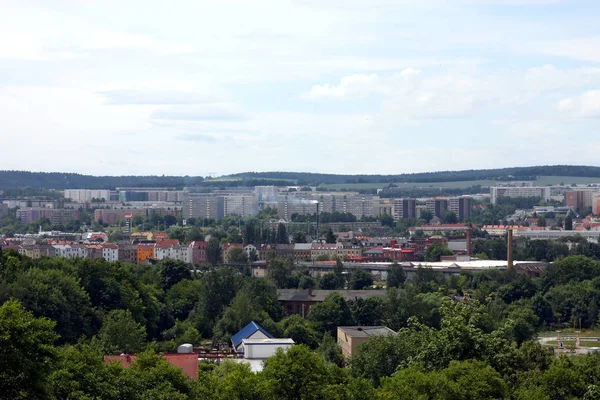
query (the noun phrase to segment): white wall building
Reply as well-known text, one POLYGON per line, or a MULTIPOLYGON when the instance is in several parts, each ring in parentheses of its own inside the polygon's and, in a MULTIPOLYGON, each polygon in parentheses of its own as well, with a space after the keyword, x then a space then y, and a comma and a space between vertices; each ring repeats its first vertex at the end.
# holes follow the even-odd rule
POLYGON ((291 338, 273 339, 268 338, 266 339, 242 339, 242 345, 244 352, 244 358, 249 359, 266 359, 274 355, 278 348, 287 349, 296 343, 291 338))
POLYGON ((491 200, 491 204, 496 204, 498 198, 503 197, 539 197, 545 200, 550 200, 551 196, 551 187, 541 187, 532 186, 528 187, 491 187, 490 190, 491 200))

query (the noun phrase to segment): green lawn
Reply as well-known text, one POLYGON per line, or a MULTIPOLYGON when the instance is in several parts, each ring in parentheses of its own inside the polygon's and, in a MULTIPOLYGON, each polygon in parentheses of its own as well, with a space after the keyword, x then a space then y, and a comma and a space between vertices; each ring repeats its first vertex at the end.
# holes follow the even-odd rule
MULTIPOLYGON (((591 341, 580 340, 580 347, 600 347, 600 342, 596 341, 591 341)), ((574 340, 572 341, 562 341, 563 345, 566 347, 571 347, 575 346, 575 342, 574 340)), ((558 347, 558 341, 550 341, 545 343, 548 345, 552 345, 550 346, 558 347)))
MULTIPOLYGON (((580 337, 600 337, 600 329, 583 329, 580 333, 580 337)), ((568 328, 569 329, 564 329, 560 332, 561 337, 567 336, 571 336, 576 337, 576 332, 575 334, 576 329, 568 328)), ((556 337, 557 335, 556 331, 546 331, 541 333, 537 336, 544 337, 556 337)))

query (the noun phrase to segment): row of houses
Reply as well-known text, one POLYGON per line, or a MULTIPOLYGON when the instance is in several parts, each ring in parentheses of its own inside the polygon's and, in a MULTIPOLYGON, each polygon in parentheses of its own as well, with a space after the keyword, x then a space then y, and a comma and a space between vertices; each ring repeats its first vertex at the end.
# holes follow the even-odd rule
POLYGON ((119 261, 141 264, 156 260, 173 259, 192 264, 201 264, 207 262, 206 253, 206 242, 192 242, 187 245, 182 245, 176 240, 165 240, 155 243, 127 244, 102 243, 96 244, 84 244, 68 243, 21 245, 4 245, 1 249, 11 249, 16 251, 20 254, 35 259, 43 257, 57 257, 91 259, 103 259, 110 262, 119 261))

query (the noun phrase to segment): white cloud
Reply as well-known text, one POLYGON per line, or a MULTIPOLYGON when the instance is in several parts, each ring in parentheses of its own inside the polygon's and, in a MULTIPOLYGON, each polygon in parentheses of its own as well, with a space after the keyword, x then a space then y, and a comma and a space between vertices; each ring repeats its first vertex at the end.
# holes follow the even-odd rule
POLYGON ((591 37, 584 37, 572 39, 539 42, 528 45, 529 49, 538 53, 561 57, 564 57, 572 59, 596 62, 600 62, 600 36, 593 36, 591 37))
POLYGON ((600 90, 592 90, 583 93, 577 96, 561 99, 556 105, 557 110, 568 116, 578 118, 600 118, 600 90))

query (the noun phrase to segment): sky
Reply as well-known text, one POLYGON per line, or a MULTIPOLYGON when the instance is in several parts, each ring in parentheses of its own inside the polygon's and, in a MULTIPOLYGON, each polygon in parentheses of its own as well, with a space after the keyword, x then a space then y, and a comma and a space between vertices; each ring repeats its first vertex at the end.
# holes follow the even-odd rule
POLYGON ((556 164, 600 165, 600 0, 247 0, 191 1, 113 0, 0 0, 0 169, 69 172, 97 175, 168 175, 213 176, 246 171, 292 171, 357 174, 384 174, 556 164))

